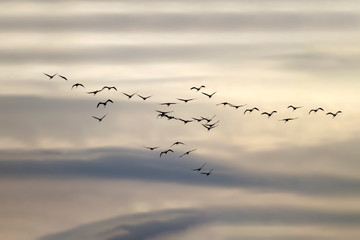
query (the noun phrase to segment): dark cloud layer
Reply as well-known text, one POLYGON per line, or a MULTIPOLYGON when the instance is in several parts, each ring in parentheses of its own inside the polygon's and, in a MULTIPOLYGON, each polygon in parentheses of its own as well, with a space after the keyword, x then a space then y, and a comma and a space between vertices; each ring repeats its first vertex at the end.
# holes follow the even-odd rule
MULTIPOLYGON (((8 161, 4 160, 0 161, 0 174, 2 178, 24 178, 63 179, 94 178, 117 179, 134 179, 148 181, 170 182, 175 183, 193 185, 202 185, 224 187, 246 188, 264 191, 279 191, 313 195, 358 195, 360 188, 360 180, 333 176, 324 174, 320 175, 306 174, 264 173, 240 169, 235 171, 221 165, 217 159, 209 159, 209 166, 215 169, 214 174, 208 177, 191 171, 191 169, 196 168, 203 160, 196 158, 192 161, 180 161, 178 156, 170 155, 165 157, 159 158, 158 153, 152 153, 151 155, 146 151, 128 151, 130 150, 113 149, 111 155, 104 154, 100 157, 96 157, 89 161, 79 160, 71 157, 65 160, 20 160, 16 161, 12 160, 8 161)), ((87 156, 92 156, 88 152, 84 151, 82 155, 87 156)))
POLYGON ((17 31, 25 32, 29 31, 40 32, 62 32, 66 31, 73 32, 134 32, 138 31, 145 32, 159 32, 164 31, 175 32, 194 31, 198 32, 247 31, 315 31, 352 30, 359 27, 360 20, 358 14, 354 13, 325 13, 321 12, 309 13, 291 13, 277 12, 275 13, 237 13, 191 14, 169 13, 159 14, 118 14, 70 16, 55 16, 39 17, 35 16, 13 17, 4 17, 0 18, 0 30, 16 32, 17 31))
MULTIPOLYGON (((62 233, 58 233, 41 238, 41 240, 67 240, 74 239, 75 235, 78 239, 100 239, 113 240, 152 239, 155 237, 176 234, 187 229, 193 229, 202 225, 206 225, 210 223, 235 224, 241 225, 254 224, 260 224, 264 225, 279 224, 286 226, 307 225, 340 227, 338 226, 357 226, 360 222, 360 213, 346 213, 326 212, 308 209, 285 208, 243 208, 238 208, 198 209, 185 209, 161 211, 152 212, 145 214, 137 214, 110 219, 81 226, 62 233), (124 230, 127 234, 115 234, 120 230, 124 230), (106 239, 107 235, 113 235, 106 239), (109 229, 105 231, 102 229, 109 229)), ((285 239, 287 240, 300 239, 295 236, 285 236, 276 239, 285 239)), ((310 234, 304 239, 323 239, 310 234)), ((256 238, 250 237, 249 239, 264 239, 260 237, 256 238)), ((275 239, 268 236, 265 239, 275 239)))

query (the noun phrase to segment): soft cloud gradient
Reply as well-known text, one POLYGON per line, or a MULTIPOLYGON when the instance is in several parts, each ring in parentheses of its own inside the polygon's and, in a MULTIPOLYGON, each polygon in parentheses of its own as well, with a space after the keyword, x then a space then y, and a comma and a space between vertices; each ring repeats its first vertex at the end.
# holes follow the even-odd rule
POLYGON ((29 1, 0 1, 0 27, 2 43, 0 47, 0 108, 1 112, 0 141, 0 236, 9 240, 67 240, 90 239, 111 240, 130 239, 173 240, 193 239, 304 240, 358 240, 360 236, 360 197, 359 104, 360 22, 358 1, 311 0, 299 1, 271 0, 212 0, 56 1, 33 0, 29 1), (208 132, 198 123, 184 124, 180 122, 157 118, 156 109, 173 110, 175 116, 184 118, 216 116, 220 126, 208 132), (268 119, 256 112, 244 115, 244 108, 236 109, 215 105, 224 101, 259 108, 261 112, 277 110, 278 114, 268 119), (148 151, 143 146, 160 146, 162 151, 176 141, 184 141, 186 145, 173 148, 175 152, 159 158, 159 151, 148 151), (343 110, 335 119, 320 112, 309 115, 308 110, 322 106, 325 112, 343 110), (159 106, 160 102, 178 102, 176 98, 196 98, 193 102, 167 107, 159 106), (206 84, 205 92, 217 92, 211 100, 189 88, 206 84), (85 93, 105 86, 116 86, 119 91, 104 91, 93 97, 85 93), (206 162, 204 172, 214 168, 213 174, 207 177, 191 171, 206 162), (136 93, 153 96, 146 101, 135 96, 129 101, 121 92, 136 93), (43 73, 58 73, 67 77, 69 82, 57 77, 50 81, 43 73), (110 98, 115 104, 97 109, 96 104, 110 98), (285 123, 277 121, 287 117, 299 117, 296 121, 285 123), (92 116, 108 115, 100 125, 92 116), (75 82, 83 83, 87 88, 70 89, 75 82), (303 107, 294 112, 286 107, 290 104, 303 107), (194 148, 198 149, 182 159, 181 154, 194 148))

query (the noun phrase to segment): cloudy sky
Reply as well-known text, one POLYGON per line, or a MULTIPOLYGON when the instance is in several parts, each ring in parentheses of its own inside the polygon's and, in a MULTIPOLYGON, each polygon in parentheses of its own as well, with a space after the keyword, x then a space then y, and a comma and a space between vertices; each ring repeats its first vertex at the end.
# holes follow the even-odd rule
POLYGON ((8 1, 0 2, 0 111, 0 236, 8 240, 120 240, 125 239, 170 240, 197 239, 232 240, 358 240, 360 236, 360 153, 359 98, 360 30, 360 1, 314 0, 140 0, 8 1), (218 127, 208 131, 197 122, 185 124, 179 121, 157 118, 156 110, 171 110, 173 115, 186 119, 203 116, 219 120, 218 127), (118 91, 104 91, 94 96, 86 93, 106 86, 116 86, 118 91), (199 92, 190 91, 191 86, 207 86, 200 91, 217 93, 210 99, 199 92), (215 169, 209 177, 190 171, 205 163, 204 171, 215 169), (159 158, 160 151, 169 148, 175 141, 183 141, 185 145, 173 146, 173 152, 159 158), (136 96, 129 100, 121 92, 153 96, 145 101, 136 96), (247 106, 237 109, 216 105, 224 101, 247 106), (59 74, 68 77, 66 81, 57 76, 51 80, 42 73, 59 74), (104 108, 95 105, 110 98, 115 102, 104 108), (244 109, 257 106, 261 111, 243 115, 244 109), (191 103, 181 103, 176 98, 196 98, 191 103), (309 109, 323 107, 325 111, 309 114, 309 109), (260 112, 278 111, 269 119, 260 112), (85 88, 70 89, 74 83, 83 83, 85 88), (148 151, 144 146, 160 146, 160 150, 148 151), (303 106, 296 111, 288 110, 287 105, 303 106), (325 113, 343 111, 334 119, 325 113), (179 103, 170 107, 159 106, 163 102, 179 103), (190 149, 197 149, 186 157, 178 157, 190 149), (288 117, 298 119, 285 123, 278 120, 288 117), (100 124, 92 116, 105 116, 100 124))

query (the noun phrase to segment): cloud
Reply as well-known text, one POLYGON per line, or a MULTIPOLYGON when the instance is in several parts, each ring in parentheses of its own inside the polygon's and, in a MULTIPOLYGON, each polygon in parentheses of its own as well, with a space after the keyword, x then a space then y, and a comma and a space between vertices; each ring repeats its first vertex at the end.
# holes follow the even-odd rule
POLYGON ((181 13, 169 14, 165 13, 161 14, 96 14, 77 16, 58 16, 50 15, 46 17, 29 16, 19 17, 2 17, 0 23, 0 30, 14 32, 18 31, 27 32, 73 32, 128 32, 140 31, 147 32, 159 32, 163 31, 178 32, 192 32, 190 31, 202 32, 254 31, 324 31, 337 30, 342 31, 351 30, 359 26, 359 16, 355 13, 324 13, 320 12, 310 13, 290 13, 279 12, 275 13, 231 13, 185 14, 181 13))
MULTIPOLYGON (((333 227, 337 228, 346 227, 356 227, 360 222, 360 217, 359 213, 350 213, 326 212, 308 209, 282 208, 252 208, 236 207, 232 208, 204 209, 184 209, 155 211, 148 213, 129 215, 83 225, 67 231, 42 237, 41 240, 58 240, 87 239, 107 240, 138 239, 153 239, 160 236, 172 236, 188 229, 193 229, 210 224, 216 224, 235 225, 239 226, 246 225, 271 225, 294 226, 301 226, 305 225, 320 226, 324 229, 333 227)), ((284 233, 275 239, 297 239, 296 234, 291 235, 284 233)), ((265 236, 256 238, 250 235, 248 239, 269 239, 269 235, 263 234, 265 236)), ((304 239, 320 239, 316 235, 311 237, 311 232, 309 232, 309 237, 304 239)))

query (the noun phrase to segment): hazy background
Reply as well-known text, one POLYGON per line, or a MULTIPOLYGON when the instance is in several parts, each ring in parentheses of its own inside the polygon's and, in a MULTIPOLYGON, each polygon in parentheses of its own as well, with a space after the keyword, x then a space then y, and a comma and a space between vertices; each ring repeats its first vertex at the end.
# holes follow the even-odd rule
POLYGON ((0 1, 0 111, 0 237, 9 240, 69 240, 88 239, 113 240, 130 239, 173 240, 187 239, 308 240, 356 240, 360 238, 360 179, 359 98, 360 30, 359 1, 311 0, 294 1, 274 0, 205 0, 59 1, 0 1), (157 119, 155 110, 174 110, 174 115, 187 119, 201 116, 210 117, 216 114, 219 126, 209 132, 199 124, 157 119), (278 114, 269 119, 258 112, 243 115, 244 108, 236 109, 215 105, 224 101, 259 108, 261 112, 277 110, 278 114), (149 151, 142 146, 161 146, 162 151, 176 141, 183 141, 186 145, 173 148, 175 152, 159 158, 159 151, 149 151), (196 98, 193 102, 167 107, 159 106, 160 102, 178 102, 175 98, 196 98), (217 92, 211 100, 189 88, 205 84, 205 93, 217 92), (142 95, 154 95, 145 102, 136 96, 129 100, 120 92, 137 92, 142 95), (105 90, 94 97, 85 93, 105 86, 117 86, 118 92, 105 90), (207 177, 191 171, 206 162, 205 171, 214 168, 213 174, 207 177), (43 73, 58 73, 67 77, 69 82, 57 77, 50 81, 43 73), (115 102, 104 108, 96 108, 97 103, 110 98, 115 102), (299 117, 295 121, 284 124, 278 120, 287 117, 299 117), (309 109, 323 107, 326 111, 308 115, 309 109), (334 120, 324 113, 342 111, 334 120), (289 104, 303 107, 295 112, 286 108, 289 104), (194 148, 198 150, 180 159, 181 154, 194 148), (84 84, 86 88, 70 89, 77 82, 84 84), (100 125, 92 116, 106 116, 100 125))

